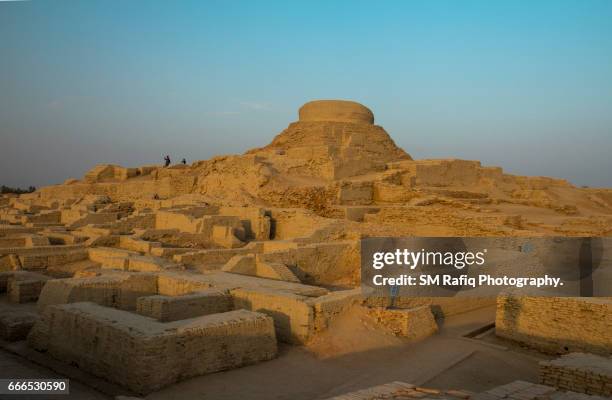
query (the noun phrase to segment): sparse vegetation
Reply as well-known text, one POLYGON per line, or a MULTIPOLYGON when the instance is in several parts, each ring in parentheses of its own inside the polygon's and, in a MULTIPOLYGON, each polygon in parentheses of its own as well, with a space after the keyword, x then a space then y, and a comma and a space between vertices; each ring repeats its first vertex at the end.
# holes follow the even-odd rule
POLYGON ((0 188, 0 194, 18 194, 31 193, 35 191, 37 189, 33 186, 30 186, 26 189, 10 187, 3 184, 0 188))

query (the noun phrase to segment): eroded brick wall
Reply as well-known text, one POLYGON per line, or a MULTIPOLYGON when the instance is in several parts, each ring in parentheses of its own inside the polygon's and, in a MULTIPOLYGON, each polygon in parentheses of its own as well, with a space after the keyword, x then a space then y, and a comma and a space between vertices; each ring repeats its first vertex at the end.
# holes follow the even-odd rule
POLYGON ((510 294, 504 294, 497 297, 496 334, 502 337, 523 343, 544 352, 558 354, 581 351, 606 355, 612 353, 612 298, 587 298, 521 297, 510 294))
POLYGON ((546 385, 553 386, 560 389, 581 393, 605 396, 612 398, 612 358, 580 353, 573 353, 554 360, 540 362, 539 367, 540 382, 546 385))
POLYGON ((35 324, 28 338, 29 344, 39 351, 45 351, 55 358, 71 363, 93 374, 125 386, 138 393, 148 393, 186 378, 238 367, 274 358, 278 352, 272 319, 263 314, 240 310, 166 323, 161 323, 150 318, 90 303, 75 303, 46 308, 41 320, 35 324))

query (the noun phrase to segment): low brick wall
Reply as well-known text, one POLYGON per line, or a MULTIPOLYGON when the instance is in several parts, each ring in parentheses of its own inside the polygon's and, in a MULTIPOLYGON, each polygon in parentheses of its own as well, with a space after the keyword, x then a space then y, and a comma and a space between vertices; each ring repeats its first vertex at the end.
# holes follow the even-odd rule
POLYGON ((24 303, 36 301, 38 299, 43 287, 46 283, 48 279, 34 279, 30 280, 13 280, 9 283, 8 290, 8 300, 12 303, 24 303))
POLYGON ((15 254, 19 256, 23 256, 30 255, 34 256, 38 255, 61 254, 73 252, 84 251, 88 250, 81 244, 75 245, 50 245, 46 246, 24 247, 0 248, 0 255, 9 254, 15 254))
POLYGON ((126 250, 146 253, 150 253, 152 248, 157 248, 161 247, 161 243, 157 242, 147 241, 135 238, 131 236, 119 236, 119 247, 126 250))
POLYGON ((125 270, 127 269, 130 257, 141 255, 137 252, 123 249, 104 247, 93 247, 88 250, 89 259, 101 264, 101 267, 107 269, 112 269, 125 270))
POLYGON ((437 333, 438 329, 434 316, 429 306, 423 306, 410 309, 397 309, 375 308, 370 309, 369 312, 377 321, 377 322, 391 331, 396 335, 408 338, 415 341, 423 339, 437 333))
POLYGON ((284 293, 263 288, 255 289, 240 288, 230 291, 234 301, 234 309, 244 309, 264 313, 274 318, 274 323, 279 340, 290 343, 299 344, 305 343, 312 337, 314 326, 314 311, 312 306, 307 303, 308 297, 298 295, 291 293, 284 293))
POLYGON ((208 266, 221 265, 226 263, 234 256, 240 254, 247 254, 250 249, 244 248, 222 249, 212 249, 193 251, 182 254, 177 254, 173 256, 173 261, 188 266, 208 266))
POLYGON ((612 351, 612 298, 586 298, 528 297, 521 297, 510 294, 504 294, 497 297, 496 332, 498 336, 519 342, 541 351, 554 354, 562 354, 572 352, 586 352, 607 355, 612 351))
POLYGON ((363 299, 362 296, 361 288, 354 289, 332 292, 325 295, 308 299, 306 303, 312 306, 314 315, 313 328, 316 333, 323 331, 328 328, 333 319, 334 319, 340 315, 353 305, 361 303, 363 299))
POLYGON ((550 400, 606 400, 602 397, 570 392, 559 391, 552 387, 523 381, 515 381, 508 384, 496 387, 484 392, 476 393, 465 390, 445 390, 421 387, 402 382, 392 382, 336 396, 325 400, 378 400, 382 399, 397 400, 419 399, 428 400, 550 400))
POLYGON ((3 311, 0 315, 0 338, 9 341, 16 341, 25 339, 28 333, 34 324, 38 319, 38 315, 34 313, 21 311, 3 311))
POLYGON ((46 282, 50 279, 48 276, 38 273, 27 271, 18 270, 16 271, 12 271, 0 272, 0 292, 6 291, 8 295, 8 300, 13 303, 23 303, 37 300, 42 289, 46 282))
POLYGON ((150 318, 124 311, 100 306, 92 303, 74 303, 58 306, 50 306, 45 309, 41 320, 35 324, 28 338, 29 345, 40 351, 45 351, 53 357, 77 366, 81 369, 124 386, 138 393, 145 394, 190 377, 234 368, 274 358, 277 352, 277 346, 272 319, 263 314, 240 310, 166 323, 161 323, 150 318))
POLYGON ((525 400, 605 400, 603 397, 583 394, 570 391, 560 391, 555 388, 550 386, 523 381, 516 381, 490 389, 486 391, 469 397, 470 400, 504 400, 508 399, 525 400))
POLYGON ((90 302, 109 307, 113 307, 125 310, 135 310, 138 297, 158 294, 157 275, 145 273, 126 273, 108 274, 94 277, 59 279, 49 280, 39 295, 38 308, 41 312, 49 305, 83 302, 90 302))
POLYGON ((73 262, 85 260, 88 258, 88 253, 86 249, 77 245, 73 246, 54 246, 42 248, 44 246, 32 247, 31 249, 40 251, 23 254, 19 254, 18 257, 22 268, 28 270, 44 270, 73 262))
POLYGON ((581 393, 605 396, 612 398, 612 357, 603 357, 590 354, 580 353, 572 353, 551 361, 543 361, 539 363, 539 367, 540 383, 552 386, 565 390, 581 393))
POLYGON ((205 315, 230 311, 233 309, 233 303, 231 297, 227 294, 215 289, 206 289, 196 293, 179 296, 166 296, 158 295, 142 297, 137 300, 136 313, 151 317, 159 321, 166 322, 197 317, 205 315))
POLYGON ((325 400, 372 400, 385 398, 386 399, 393 399, 400 396, 406 398, 414 397, 413 398, 425 397, 428 393, 421 391, 417 391, 417 387, 414 385, 398 381, 380 385, 379 385, 333 397, 325 400))

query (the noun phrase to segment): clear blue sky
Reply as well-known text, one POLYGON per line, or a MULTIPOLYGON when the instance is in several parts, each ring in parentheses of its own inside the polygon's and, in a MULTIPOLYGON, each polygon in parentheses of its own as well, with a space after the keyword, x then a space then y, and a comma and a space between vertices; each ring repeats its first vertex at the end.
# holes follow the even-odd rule
POLYGON ((164 153, 191 161, 223 153, 237 153, 266 144, 289 123, 297 119, 297 108, 307 100, 325 98, 353 99, 368 106, 397 143, 416 158, 474 158, 516 174, 558 176, 580 185, 612 187, 612 0, 542 1, 265 1, 85 1, 35 0, 27 2, 0 2, 0 184, 27 186, 60 182, 69 177, 81 177, 93 164, 107 162, 130 166, 160 162, 164 153))

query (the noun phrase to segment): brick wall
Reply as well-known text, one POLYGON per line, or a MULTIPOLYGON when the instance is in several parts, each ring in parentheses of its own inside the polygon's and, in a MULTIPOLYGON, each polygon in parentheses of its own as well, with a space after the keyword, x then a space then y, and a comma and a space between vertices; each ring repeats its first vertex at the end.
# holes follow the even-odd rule
POLYGON ((612 348, 612 298, 589 298, 521 297, 510 294, 504 294, 497 297, 496 332, 498 336, 517 341, 544 352, 558 354, 581 351, 599 354, 610 354, 612 348))
POLYGON ((73 364, 93 374, 125 386, 138 393, 148 393, 186 378, 234 368, 271 359, 276 356, 277 348, 272 319, 262 314, 241 310, 166 323, 160 323, 150 318, 124 311, 99 306, 92 303, 75 303, 46 308, 41 320, 35 324, 28 338, 29 344, 37 350, 46 352, 56 358, 73 364))
POLYGON ((137 300, 136 312, 156 319, 163 322, 173 321, 229 311, 233 309, 233 303, 230 296, 216 289, 206 289, 196 293, 179 296, 165 296, 157 295, 153 296, 141 297, 137 300))
POLYGON ((555 360, 539 362, 539 373, 541 383, 559 388, 560 389, 581 393, 606 396, 612 398, 612 358, 582 353, 571 353, 555 360))

